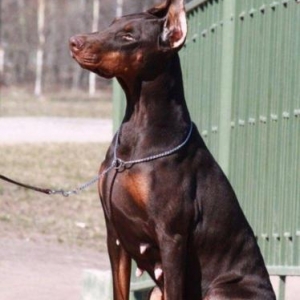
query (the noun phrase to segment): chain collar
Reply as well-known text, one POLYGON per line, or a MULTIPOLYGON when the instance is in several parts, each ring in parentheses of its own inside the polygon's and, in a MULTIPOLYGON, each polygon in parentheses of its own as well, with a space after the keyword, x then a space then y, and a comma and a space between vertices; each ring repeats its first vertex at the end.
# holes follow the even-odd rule
POLYGON ((178 151, 186 145, 190 138, 192 133, 193 127, 193 123, 191 122, 190 126, 189 131, 184 141, 179 145, 172 149, 165 151, 161 153, 150 156, 144 158, 133 160, 125 161, 117 157, 117 150, 119 137, 120 133, 120 128, 118 131, 116 135, 116 141, 114 147, 114 158, 112 163, 114 166, 114 168, 118 170, 126 168, 126 166, 133 166, 131 165, 147 162, 154 160, 171 155, 176 152, 178 151))

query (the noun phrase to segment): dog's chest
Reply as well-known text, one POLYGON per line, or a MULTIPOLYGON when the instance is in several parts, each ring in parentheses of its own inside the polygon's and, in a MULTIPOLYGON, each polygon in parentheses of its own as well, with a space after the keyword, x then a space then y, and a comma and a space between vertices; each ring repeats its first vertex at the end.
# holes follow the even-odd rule
MULTIPOLYGON (((123 201, 131 203, 131 205, 135 206, 144 211, 146 210, 148 201, 150 196, 150 183, 149 179, 147 175, 140 172, 138 173, 134 173, 126 170, 117 176, 114 189, 115 189, 114 193, 118 196, 112 195, 115 198, 113 203, 117 206, 122 205, 123 201), (119 200, 121 194, 122 201, 119 200)), ((128 203, 124 203, 126 207, 128 203)))
POLYGON ((104 200, 102 204, 106 206, 105 210, 108 212, 110 221, 114 226, 121 240, 128 242, 132 244, 139 243, 144 240, 148 240, 153 238, 153 225, 149 211, 149 202, 153 191, 151 189, 151 183, 148 175, 143 172, 136 172, 133 170, 126 170, 110 175, 104 186, 104 200))

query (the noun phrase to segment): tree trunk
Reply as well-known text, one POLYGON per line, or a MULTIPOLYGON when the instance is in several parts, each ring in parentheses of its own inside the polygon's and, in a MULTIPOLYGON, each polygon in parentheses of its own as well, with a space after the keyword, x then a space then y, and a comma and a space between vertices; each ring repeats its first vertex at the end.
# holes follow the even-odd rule
POLYGON ((116 15, 117 18, 121 17, 123 14, 123 0, 117 0, 116 15))
POLYGON ((3 78, 4 76, 4 59, 5 53, 3 48, 0 43, 0 84, 1 86, 1 82, 5 80, 3 78))
MULTIPOLYGON (((86 5, 87 4, 86 0, 80 0, 78 4, 78 10, 76 10, 76 14, 74 11, 74 16, 77 20, 78 28, 78 32, 74 32, 77 33, 80 32, 85 31, 86 27, 84 15, 87 10, 86 5)), ((78 64, 76 64, 72 63, 72 68, 71 66, 72 74, 72 80, 71 89, 74 91, 78 90, 81 86, 82 76, 83 71, 82 68, 80 68, 78 64)), ((73 32, 72 32, 73 35, 75 33, 73 32)))
POLYGON ((18 83, 26 80, 26 76, 28 60, 28 51, 27 30, 27 22, 25 12, 26 9, 25 0, 18 0, 18 6, 19 24, 19 28, 20 42, 23 47, 19 49, 18 50, 18 58, 17 65, 18 75, 16 78, 18 83))
POLYGON ((45 19, 45 0, 38 0, 38 14, 37 18, 38 34, 39 43, 37 51, 36 66, 36 77, 34 94, 37 96, 41 96, 42 92, 42 77, 43 61, 44 53, 45 35, 44 31, 45 19))
MULTIPOLYGON (((99 20, 100 10, 100 0, 93 0, 93 17, 92 32, 96 32, 98 29, 99 20)), ((92 73, 90 73, 89 76, 89 95, 92 96, 95 94, 96 90, 96 74, 92 73)))
MULTIPOLYGON (((2 31, 0 28, 0 88, 2 83, 3 85, 4 83, 4 58, 5 54, 4 49, 2 43, 2 31)), ((2 23, 2 11, 0 11, 0 26, 2 23)), ((1 5, 1 1, 0 4, 0 9, 2 9, 1 5)))

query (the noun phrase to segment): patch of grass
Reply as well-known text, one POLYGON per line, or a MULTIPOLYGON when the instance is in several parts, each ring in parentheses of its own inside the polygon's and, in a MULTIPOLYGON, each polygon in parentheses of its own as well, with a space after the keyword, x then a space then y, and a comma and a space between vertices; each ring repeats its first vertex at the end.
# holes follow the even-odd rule
POLYGON ((15 88, 10 88, 2 89, 0 99, 0 116, 4 116, 8 117, 13 116, 49 116, 63 117, 106 118, 112 118, 112 93, 110 88, 107 88, 98 92, 95 96, 89 97, 87 93, 80 91, 68 91, 48 93, 40 98, 36 98, 33 94, 28 92, 25 88, 13 87, 15 88))
MULTIPOLYGON (((49 196, 31 191, 0 181, 0 235, 4 237, 16 237, 32 239, 42 238, 47 240, 70 245, 78 245, 99 250, 106 250, 105 239, 106 232, 103 214, 97 190, 97 183, 80 194, 66 198, 57 195, 49 196)), ((96 175, 103 159, 108 145, 91 143, 85 144, 76 144, 65 143, 61 144, 38 144, 10 145, 0 146, 0 173, 25 183, 47 188, 56 188, 72 189, 89 180, 96 175)))

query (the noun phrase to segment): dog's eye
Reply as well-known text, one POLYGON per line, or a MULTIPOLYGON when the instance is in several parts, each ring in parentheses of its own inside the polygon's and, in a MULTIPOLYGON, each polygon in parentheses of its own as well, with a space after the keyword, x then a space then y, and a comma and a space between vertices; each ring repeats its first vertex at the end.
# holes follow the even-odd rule
POLYGON ((135 39, 132 35, 127 33, 128 34, 124 34, 122 37, 123 40, 128 41, 135 41, 135 39))

